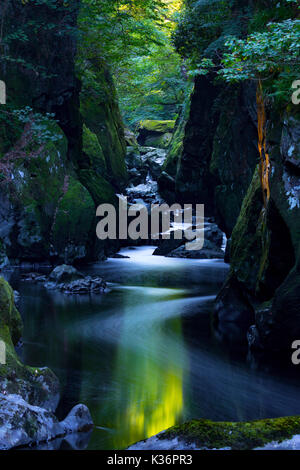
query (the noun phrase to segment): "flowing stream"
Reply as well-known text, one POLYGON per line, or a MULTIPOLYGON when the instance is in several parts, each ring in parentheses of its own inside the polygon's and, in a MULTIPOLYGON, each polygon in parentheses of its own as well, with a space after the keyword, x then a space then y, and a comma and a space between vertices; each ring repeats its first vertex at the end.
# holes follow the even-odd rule
POLYGON ((22 356, 25 363, 36 366, 50 366, 62 382, 62 399, 58 413, 63 417, 71 407, 79 402, 85 403, 90 409, 96 426, 93 432, 81 445, 90 449, 120 449, 191 418, 209 418, 215 420, 245 420, 294 414, 300 414, 297 378, 252 370, 246 362, 245 354, 233 354, 215 340, 212 332, 210 315, 214 298, 228 271, 228 266, 221 261, 176 259, 152 256, 153 247, 141 247, 121 250, 130 259, 111 259, 88 267, 86 273, 102 275, 110 284, 110 291, 103 295, 73 297, 47 290, 43 286, 20 281, 17 273, 10 280, 21 293, 20 309, 25 326, 22 356))

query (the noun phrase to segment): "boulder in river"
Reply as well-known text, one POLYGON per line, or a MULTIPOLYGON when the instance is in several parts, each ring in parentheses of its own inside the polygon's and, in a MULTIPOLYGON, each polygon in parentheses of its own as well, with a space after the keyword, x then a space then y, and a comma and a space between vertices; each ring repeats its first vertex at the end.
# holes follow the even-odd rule
POLYGON ((70 282, 76 280, 84 278, 84 275, 80 273, 77 269, 72 266, 63 264, 63 265, 58 266, 51 272, 49 276, 49 280, 58 283, 70 282))
POLYGON ((173 234, 170 239, 161 240, 158 247, 153 254, 159 256, 163 256, 175 258, 204 259, 224 259, 224 251, 221 249, 223 244, 223 234, 216 224, 209 222, 205 222, 204 247, 200 250, 186 250, 185 244, 189 241, 184 238, 180 239, 175 239, 173 234))
POLYGON ((200 259, 224 259, 224 252, 213 243, 206 239, 203 248, 199 250, 187 250, 185 246, 186 245, 182 245, 168 253, 165 257, 176 258, 200 259))
POLYGON ((55 268, 51 273, 49 277, 49 281, 45 282, 45 287, 49 289, 57 289, 67 294, 76 294, 103 293, 107 286, 105 282, 101 277, 95 276, 85 276, 77 270, 72 266, 62 265, 55 268))

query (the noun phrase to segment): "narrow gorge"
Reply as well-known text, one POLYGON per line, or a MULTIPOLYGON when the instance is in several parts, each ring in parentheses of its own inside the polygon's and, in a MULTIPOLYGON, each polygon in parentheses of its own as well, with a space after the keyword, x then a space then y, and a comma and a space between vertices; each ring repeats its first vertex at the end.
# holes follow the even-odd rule
MULTIPOLYGON (((300 330, 300 127, 299 78, 300 21, 298 0, 197 0, 72 0, 2 0, 0 7, 0 79, 6 96, 0 96, 0 391, 0 449, 69 450, 205 450, 300 449, 300 403, 298 398, 300 330), (138 236, 110 236, 97 230, 101 205, 118 216, 122 201, 132 223, 134 210, 147 218, 134 226, 138 236), (152 210, 159 206, 169 216, 169 227, 161 220, 158 230, 153 230, 152 210), (203 245, 187 250, 190 234, 203 234, 203 245), (204 220, 195 213, 197 206, 204 205, 204 220)), ((112 223, 115 233, 122 234, 120 219, 112 223)))

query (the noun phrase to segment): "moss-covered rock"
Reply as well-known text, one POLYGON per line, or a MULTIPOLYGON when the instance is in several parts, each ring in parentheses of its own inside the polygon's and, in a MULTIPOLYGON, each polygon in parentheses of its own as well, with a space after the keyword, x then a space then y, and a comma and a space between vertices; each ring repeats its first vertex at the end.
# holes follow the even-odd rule
POLYGON ((161 440, 177 438, 183 441, 187 444, 193 444, 199 449, 220 449, 225 448, 235 450, 249 450, 264 446, 272 441, 279 442, 288 439, 300 433, 300 417, 287 417, 272 419, 267 419, 248 422, 214 422, 207 420, 195 420, 173 427, 157 436, 161 440))
POLYGON ((171 132, 174 130, 175 125, 175 121, 173 120, 167 120, 163 121, 157 120, 144 120, 139 123, 139 131, 143 130, 151 132, 154 132, 162 134, 166 133, 171 132))
POLYGON ((16 353, 14 346, 20 338, 22 330, 22 323, 20 315, 14 304, 14 294, 12 289, 4 279, 0 276, 0 341, 5 343, 5 363, 0 365, 0 450, 8 449, 18 446, 31 444, 52 439, 73 432, 83 431, 91 428, 93 424, 89 411, 84 405, 76 405, 64 421, 60 423, 54 414, 59 400, 59 382, 55 375, 47 368, 37 368, 25 366, 20 360, 16 353))
POLYGON ((71 264, 74 260, 87 259, 88 255, 88 249, 92 227, 95 215, 95 206, 92 198, 88 190, 78 181, 71 176, 66 183, 63 195, 59 199, 54 217, 51 234, 51 240, 53 248, 60 259, 64 254, 64 261, 71 264))
MULTIPOLYGON (((104 156, 106 164, 106 172, 100 175, 118 187, 122 188, 127 180, 127 172, 125 163, 126 149, 126 144, 124 134, 124 129, 118 105, 115 87, 107 65, 100 59, 89 66, 93 68, 94 80, 94 87, 88 84, 84 85, 80 98, 80 109, 86 126, 90 131, 96 135, 104 156)), ((87 165, 82 164, 79 169, 87 169, 87 165)), ((88 165, 92 171, 94 169, 93 165, 88 165)))
POLYGON ((172 139, 172 135, 175 127, 175 121, 144 120, 139 123, 138 133, 138 138, 137 140, 140 145, 144 146, 160 148, 168 148, 172 139))
POLYGON ((117 204, 118 199, 117 198, 115 190, 109 182, 99 175, 92 170, 80 170, 78 174, 80 180, 83 185, 87 188, 93 199, 96 207, 101 204, 106 203, 117 204))

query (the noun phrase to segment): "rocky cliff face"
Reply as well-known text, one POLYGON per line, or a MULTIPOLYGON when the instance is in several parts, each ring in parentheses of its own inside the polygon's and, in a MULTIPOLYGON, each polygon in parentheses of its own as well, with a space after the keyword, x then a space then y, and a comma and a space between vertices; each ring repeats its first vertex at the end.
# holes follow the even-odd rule
POLYGON ((234 86, 216 85, 212 77, 197 77, 190 101, 190 105, 184 108, 184 124, 181 119, 178 124, 181 130, 182 146, 178 145, 178 137, 175 133, 165 168, 165 172, 160 179, 160 187, 163 192, 170 187, 170 176, 175 180, 175 200, 190 203, 205 203, 206 215, 214 216, 229 238, 238 217, 242 202, 259 158, 257 146, 257 131, 255 103, 255 86, 249 85, 234 86))
POLYGON ((256 170, 237 223, 232 234, 231 257, 231 270, 228 281, 217 298, 216 308, 217 328, 222 337, 245 341, 248 330, 248 341, 251 348, 272 351, 291 348, 292 342, 300 337, 299 318, 299 278, 300 190, 299 162, 300 154, 299 141, 300 133, 300 117, 296 107, 281 115, 271 110, 267 121, 266 150, 269 161, 269 167, 266 184, 260 168, 256 170), (267 183, 267 189, 264 194, 264 187, 267 183))
POLYGON ((3 26, 3 36, 8 38, 5 47, 7 59, 0 62, 0 73, 7 86, 8 104, 1 107, 0 156, 0 171, 1 175, 0 196, 2 201, 0 218, 1 264, 7 263, 7 257, 17 262, 28 261, 65 261, 69 263, 91 259, 103 254, 104 248, 95 241, 95 206, 102 202, 115 202, 115 192, 126 182, 125 143, 122 124, 115 95, 114 87, 105 64, 98 64, 99 92, 96 96, 86 93, 80 96, 80 83, 75 74, 76 38, 74 33, 80 1, 72 2, 72 6, 64 6, 60 1, 47 3, 39 2, 27 4, 18 0, 9 0, 1 5, 0 13, 3 26), (8 37, 16 29, 26 40, 8 37), (80 111, 80 98, 85 127, 80 111))
POLYGON ((300 337, 298 304, 299 300, 299 222, 300 198, 299 163, 300 121, 297 106, 290 105, 286 111, 277 111, 271 102, 265 111, 263 102, 257 93, 256 84, 250 82, 235 86, 215 85, 211 76, 196 78, 193 94, 179 120, 164 168, 159 180, 159 186, 163 195, 172 202, 177 201, 205 203, 206 215, 214 216, 220 228, 231 238, 228 250, 231 266, 230 274, 216 301, 215 312, 215 328, 221 339, 231 342, 249 344, 251 348, 271 351, 290 348, 293 341, 300 337))

